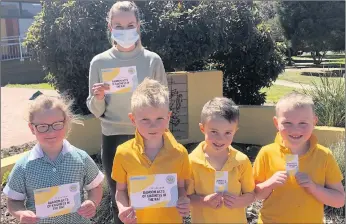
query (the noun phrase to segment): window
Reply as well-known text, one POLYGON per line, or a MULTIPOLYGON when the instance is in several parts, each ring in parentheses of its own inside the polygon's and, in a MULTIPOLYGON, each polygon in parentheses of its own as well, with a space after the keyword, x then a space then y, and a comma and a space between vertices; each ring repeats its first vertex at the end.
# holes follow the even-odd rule
POLYGON ((35 19, 29 19, 31 18, 25 19, 21 19, 23 18, 19 19, 19 33, 21 37, 25 38, 29 27, 30 27, 34 20, 35 19))
POLYGON ((17 17, 17 19, 20 15, 20 9, 19 2, 1 2, 1 10, 0 14, 2 18, 11 17, 17 17))
POLYGON ((1 21, 1 38, 8 37, 14 37, 19 36, 19 26, 18 19, 16 18, 2 18, 1 21))
POLYGON ((32 18, 36 15, 41 11, 42 7, 40 3, 21 3, 22 9, 21 13, 21 17, 32 18))

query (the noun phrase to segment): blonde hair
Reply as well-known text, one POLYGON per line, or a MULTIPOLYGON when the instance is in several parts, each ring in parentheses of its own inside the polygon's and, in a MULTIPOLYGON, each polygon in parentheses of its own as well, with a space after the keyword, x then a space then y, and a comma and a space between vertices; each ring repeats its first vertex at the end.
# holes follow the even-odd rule
POLYGON ((314 113, 314 103, 312 97, 308 96, 308 95, 296 92, 292 92, 292 93, 287 94, 281 98, 280 99, 277 103, 276 106, 276 113, 278 116, 278 112, 282 109, 295 109, 305 107, 311 107, 314 113))
POLYGON ((138 109, 149 106, 152 107, 165 107, 169 108, 169 93, 168 88, 156 80, 148 78, 145 78, 143 82, 135 89, 131 98, 131 111, 133 112, 138 109))
POLYGON ((65 125, 67 126, 67 131, 66 136, 68 135, 71 129, 71 124, 73 123, 82 124, 83 126, 83 123, 79 118, 78 116, 73 114, 71 108, 73 102, 72 100, 49 96, 44 95, 40 95, 30 104, 28 109, 27 116, 27 122, 32 123, 34 119, 36 113, 39 112, 46 110, 57 109, 61 110, 63 113, 65 121, 65 125))
MULTIPOLYGON (((112 25, 112 20, 114 12, 118 11, 127 12, 133 12, 135 16, 137 23, 140 23, 139 12, 139 10, 136 4, 132 1, 119 1, 114 4, 113 5, 108 13, 107 17, 107 21, 110 26, 112 25)), ((141 38, 139 38, 139 40, 135 43, 142 47, 141 40, 141 38)), ((115 45, 117 45, 116 41, 112 40, 112 44, 115 45)), ((138 30, 139 36, 140 34, 140 30, 138 30)))

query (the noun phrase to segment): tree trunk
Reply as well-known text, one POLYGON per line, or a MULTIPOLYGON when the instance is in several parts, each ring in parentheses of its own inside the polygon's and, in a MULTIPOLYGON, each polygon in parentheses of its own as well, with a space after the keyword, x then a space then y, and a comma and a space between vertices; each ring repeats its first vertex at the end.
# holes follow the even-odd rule
POLYGON ((291 48, 289 48, 288 51, 288 65, 291 66, 292 66, 292 59, 291 48))
POLYGON ((315 65, 319 65, 321 64, 323 59, 326 54, 326 51, 323 51, 322 55, 319 50, 318 52, 317 50, 313 52, 311 52, 312 59, 313 57, 313 62, 315 65))

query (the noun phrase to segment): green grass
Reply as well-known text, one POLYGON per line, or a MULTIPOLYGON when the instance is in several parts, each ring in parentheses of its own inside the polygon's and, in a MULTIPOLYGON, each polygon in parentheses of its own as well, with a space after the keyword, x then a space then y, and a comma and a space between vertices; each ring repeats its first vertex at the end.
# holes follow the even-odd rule
MULTIPOLYGON (((284 80, 293 82, 297 83, 306 84, 312 84, 312 82, 320 83, 321 82, 320 77, 316 76, 308 75, 302 75, 302 71, 286 71, 282 73, 278 76, 279 81, 280 80, 284 80)), ((335 80, 340 79, 342 78, 336 77, 329 77, 328 79, 335 80)))
POLYGON ((39 83, 37 84, 8 84, 4 87, 15 88, 24 88, 41 89, 45 89, 54 90, 54 87, 53 87, 47 83, 39 83))
POLYGON ((260 91, 267 94, 266 99, 266 103, 274 103, 278 102, 279 99, 283 96, 287 94, 296 90, 295 88, 278 85, 274 85, 268 88, 264 88, 260 91))
MULTIPOLYGON (((339 65, 343 67, 345 64, 345 55, 325 55, 327 56, 323 57, 322 65, 327 65, 325 66, 332 65, 339 65)), ((313 63, 313 58, 310 56, 292 56, 292 58, 296 63, 300 63, 299 61, 306 63, 313 63)))

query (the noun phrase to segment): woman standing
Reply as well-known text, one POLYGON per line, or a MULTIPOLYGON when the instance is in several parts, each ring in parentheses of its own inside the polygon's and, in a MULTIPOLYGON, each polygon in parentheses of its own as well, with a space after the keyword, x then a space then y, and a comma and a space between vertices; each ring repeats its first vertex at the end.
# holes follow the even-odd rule
POLYGON ((112 48, 95 56, 90 63, 89 78, 89 95, 87 99, 87 106, 92 113, 101 120, 102 134, 102 150, 101 155, 104 168, 112 199, 112 204, 114 219, 115 223, 121 223, 118 217, 115 200, 116 183, 111 177, 113 161, 117 146, 132 138, 135 130, 128 117, 130 110, 130 101, 133 90, 147 77, 155 79, 167 86, 167 79, 161 58, 155 53, 144 49, 141 44, 140 33, 140 24, 138 7, 132 2, 128 1, 119 1, 113 5, 109 12, 107 20, 113 43, 112 48))

